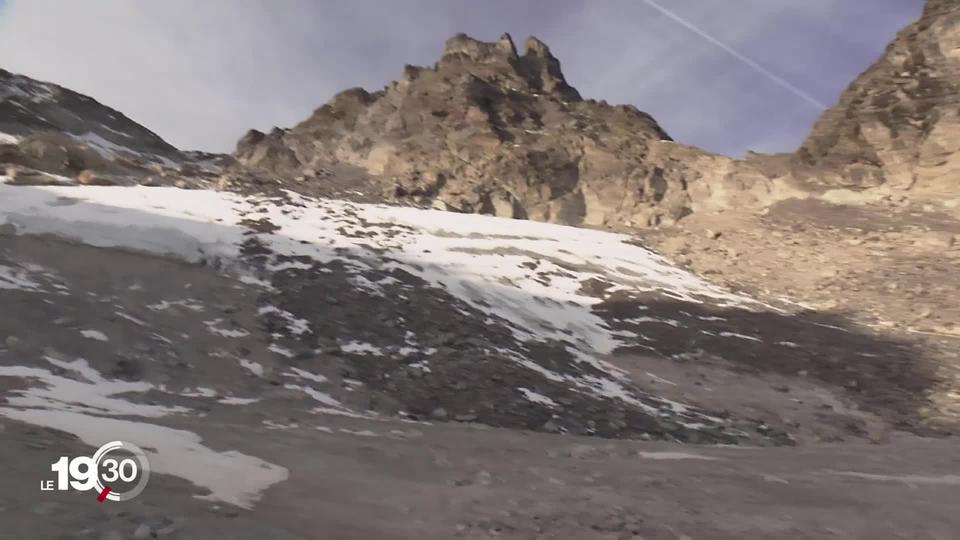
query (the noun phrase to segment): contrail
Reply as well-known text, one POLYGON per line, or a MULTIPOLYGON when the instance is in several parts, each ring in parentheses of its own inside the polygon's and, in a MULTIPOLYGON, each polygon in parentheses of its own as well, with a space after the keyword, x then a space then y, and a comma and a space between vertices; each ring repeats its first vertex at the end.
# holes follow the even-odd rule
POLYGON ((755 61, 727 45, 677 14, 658 4, 655 0, 643 0, 647 5, 706 40, 722 49, 743 63, 752 68, 788 91, 822 110, 828 107, 817 99, 764 67, 755 61))

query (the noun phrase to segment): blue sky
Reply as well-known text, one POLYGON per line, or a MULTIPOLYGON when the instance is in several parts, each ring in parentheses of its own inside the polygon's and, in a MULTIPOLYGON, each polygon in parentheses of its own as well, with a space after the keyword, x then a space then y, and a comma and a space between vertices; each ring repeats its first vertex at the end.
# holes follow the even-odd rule
MULTIPOLYGON (((230 150, 246 129, 294 125, 339 90, 356 85, 376 90, 397 77, 405 63, 429 65, 438 59, 446 39, 460 30, 489 41, 508 30, 519 44, 531 33, 546 42, 560 59, 567 78, 584 96, 633 105, 652 114, 676 140, 735 156, 749 149, 764 151, 793 150, 822 111, 816 106, 641 0, 495 0, 477 1, 297 0, 143 0, 0 0, 0 67, 64 85, 90 95, 140 121, 180 147, 219 151, 230 150)), ((687 22, 760 66, 815 101, 832 104, 842 90, 879 55, 896 31, 921 13, 923 0, 804 0, 654 0, 687 22)))

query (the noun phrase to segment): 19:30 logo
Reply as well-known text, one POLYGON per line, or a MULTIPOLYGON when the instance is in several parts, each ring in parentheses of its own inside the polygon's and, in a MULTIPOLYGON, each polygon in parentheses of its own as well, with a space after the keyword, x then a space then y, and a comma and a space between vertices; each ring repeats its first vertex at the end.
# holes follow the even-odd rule
POLYGON ((51 465, 51 470, 57 474, 56 480, 41 482, 41 489, 47 491, 55 490, 60 491, 74 490, 84 492, 96 489, 98 501, 110 500, 118 502, 131 500, 144 490, 149 479, 150 467, 144 451, 132 443, 121 441, 114 441, 101 446, 92 457, 80 456, 72 458, 63 456, 51 465), (106 457, 113 452, 113 457, 106 457))

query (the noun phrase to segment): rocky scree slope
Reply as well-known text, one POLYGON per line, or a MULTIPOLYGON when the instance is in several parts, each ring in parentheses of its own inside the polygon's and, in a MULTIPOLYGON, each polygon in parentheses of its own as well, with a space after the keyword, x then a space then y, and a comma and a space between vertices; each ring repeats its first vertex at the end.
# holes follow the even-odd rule
MULTIPOLYGON (((790 444, 796 428, 781 419, 743 408, 698 407, 692 395, 661 396, 672 383, 649 373, 632 374, 612 363, 611 355, 650 355, 682 361, 695 341, 696 350, 764 366, 802 357, 824 358, 858 337, 843 331, 826 331, 805 319, 715 287, 617 234, 429 210, 312 199, 289 192, 275 198, 162 187, 0 185, 0 299, 19 316, 0 318, 0 334, 8 338, 0 349, 0 379, 38 378, 59 381, 47 372, 52 366, 83 364, 105 375, 87 377, 94 384, 108 376, 150 383, 156 400, 181 407, 181 397, 256 396, 272 424, 333 414, 474 422, 503 427, 619 438, 638 437, 690 442, 790 444), (180 263, 156 262, 190 281, 133 275, 122 267, 89 271, 106 261, 131 262, 130 252, 170 257, 180 263), (21 338, 34 321, 49 320, 35 348, 21 338), (57 253, 83 253, 73 245, 101 247, 100 255, 57 261, 57 253), (201 284, 225 273, 228 285, 211 293, 201 284), (65 247, 49 248, 37 236, 70 241, 65 247), (779 344, 788 327, 798 344, 779 344), (216 394, 192 388, 219 388, 216 394)), ((893 422, 906 417, 871 393, 862 402, 893 422)), ((41 403, 10 398, 10 405, 57 411, 64 405, 55 392, 41 403)), ((16 383, 9 396, 33 395, 16 383)), ((890 348, 863 338, 869 350, 890 348)), ((20 411, 0 407, 0 415, 21 415, 20 411)))
MULTIPOLYGON (((110 109, 60 87, 6 74, 2 106, 24 112, 4 116, 3 161, 11 165, 2 183, 116 183, 235 189, 254 197, 275 196, 287 201, 290 190, 308 194, 430 204, 443 209, 589 226, 640 227, 669 224, 691 213, 680 225, 729 207, 746 208, 783 196, 790 179, 790 156, 754 156, 744 163, 673 143, 653 119, 633 108, 584 100, 565 82, 557 61, 542 42, 530 38, 521 57, 508 35, 491 44, 461 35, 450 40, 441 61, 431 68, 406 67, 404 79, 375 94, 357 88, 340 94, 298 127, 266 133, 250 132, 240 143, 235 158, 171 151, 155 135, 110 109)), ((583 275, 576 284, 600 301, 594 309, 609 327, 638 336, 633 350, 683 360, 691 348, 699 361, 709 358, 749 365, 752 371, 802 372, 830 385, 848 387, 859 403, 901 428, 919 430, 915 411, 927 406, 929 389, 941 379, 911 346, 857 334, 861 358, 851 358, 850 333, 836 328, 844 323, 814 312, 806 313, 819 324, 795 323, 787 316, 718 313, 663 298, 626 297, 606 280, 583 275), (791 340, 774 339, 785 332, 791 340)), ((580 417, 565 423, 540 417, 504 420, 513 411, 474 411, 458 398, 462 386, 409 384, 383 376, 382 366, 359 375, 416 414, 430 415, 439 389, 454 388, 440 416, 456 413, 493 424, 588 432, 593 429, 580 417)), ((767 245, 751 241, 735 248, 726 244, 733 234, 718 234, 717 223, 706 223, 710 228, 696 238, 712 247, 689 254, 697 268, 715 269, 726 260, 759 260, 751 250, 770 251, 767 245)), ((294 303, 314 280, 337 268, 314 268, 309 261, 284 260, 276 262, 312 268, 287 268, 278 287, 294 303)), ((541 271, 543 256, 521 262, 545 281, 583 268, 567 265, 541 271)), ((525 343, 515 349, 551 362, 576 355, 569 347, 524 349, 525 343)), ((701 431, 671 424, 644 430, 687 440, 704 437, 701 431)), ((800 258, 787 247, 784 255, 761 266, 760 284, 781 281, 779 269, 770 279, 765 267, 800 258)), ((243 225, 258 234, 269 234, 276 224, 253 214, 243 225)), ((933 26, 956 11, 931 3, 926 16, 933 26)), ((251 241, 243 254, 254 264, 269 253, 251 241)), ((355 332, 370 322, 365 311, 344 311, 336 320, 357 316, 355 332)), ((500 373, 484 374, 464 387, 499 384, 500 373)), ((364 279, 406 279, 379 270, 364 279)), ((619 419, 612 420, 611 436, 626 436, 619 419)), ((657 246, 673 256, 685 249, 661 243, 657 246)), ((285 307, 289 313, 316 309, 311 305, 285 307)), ((386 326, 398 314, 383 312, 378 318, 386 326)), ((377 229, 365 216, 356 223, 362 229, 377 229)), ((359 307, 367 297, 336 301, 359 307)), ((751 265, 740 265, 737 275, 749 275, 751 265)), ((375 242, 367 247, 375 252, 384 248, 375 242)), ((737 416, 757 420, 751 411, 737 416)), ((775 207, 770 219, 783 217, 775 207)), ((435 347, 455 356, 462 352, 435 347)), ((356 232, 358 238, 377 232, 356 232)), ((335 336, 343 327, 325 333, 335 336)))

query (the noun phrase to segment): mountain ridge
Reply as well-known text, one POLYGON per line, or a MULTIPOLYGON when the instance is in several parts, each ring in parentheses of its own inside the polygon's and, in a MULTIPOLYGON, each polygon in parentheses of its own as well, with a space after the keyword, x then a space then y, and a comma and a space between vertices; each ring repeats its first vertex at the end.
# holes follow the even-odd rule
POLYGON ((545 44, 533 37, 526 39, 524 55, 519 54, 509 34, 494 42, 483 42, 460 34, 448 40, 441 58, 433 67, 406 66, 402 77, 377 93, 353 88, 340 93, 290 130, 277 128, 267 134, 252 130, 239 141, 235 156, 240 164, 260 174, 295 177, 306 183, 317 181, 316 173, 341 164, 356 167, 375 183, 386 201, 408 201, 452 210, 575 225, 615 227, 622 224, 642 227, 673 223, 696 208, 732 204, 727 198, 752 201, 773 189, 765 177, 749 165, 674 142, 651 116, 630 105, 613 105, 583 97, 565 81, 558 61, 545 44))
POLYGON ((34 92, 53 86, 63 97, 55 124, 35 123, 50 114, 44 100, 16 97, 16 82, 30 79, 2 72, 0 110, 20 111, 0 119, 0 131, 8 134, 0 151, 0 161, 21 170, 21 181, 63 181, 29 173, 34 170, 89 182, 129 184, 140 183, 254 190, 280 185, 311 195, 350 197, 581 226, 631 230, 673 225, 694 212, 764 207, 789 197, 816 197, 830 191, 852 192, 842 196, 875 198, 891 193, 953 190, 952 176, 960 170, 960 118, 953 111, 960 84, 956 22, 960 8, 951 1, 929 1, 921 17, 900 31, 878 60, 855 79, 811 129, 810 134, 794 153, 753 154, 739 160, 675 142, 653 117, 631 105, 615 105, 582 97, 565 79, 559 62, 547 45, 533 36, 525 40, 522 54, 508 33, 488 43, 460 33, 449 39, 433 67, 405 66, 400 78, 375 93, 356 87, 340 92, 297 125, 264 133, 253 129, 240 138, 233 156, 180 152, 152 132, 90 99, 52 84, 32 81, 34 92), (119 148, 128 150, 120 160, 114 153, 119 148))

